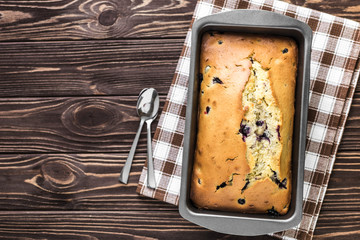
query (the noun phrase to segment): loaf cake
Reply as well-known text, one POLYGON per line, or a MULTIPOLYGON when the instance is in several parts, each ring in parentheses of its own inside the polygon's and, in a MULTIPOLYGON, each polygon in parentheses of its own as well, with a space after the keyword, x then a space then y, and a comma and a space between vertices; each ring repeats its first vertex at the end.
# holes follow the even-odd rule
POLYGON ((203 34, 201 47, 199 72, 198 76, 200 84, 197 140, 196 145, 192 177, 190 198, 198 208, 249 213, 267 213, 273 215, 282 215, 287 213, 291 198, 291 164, 292 142, 297 61, 297 44, 292 38, 278 36, 235 33, 208 32, 203 34))

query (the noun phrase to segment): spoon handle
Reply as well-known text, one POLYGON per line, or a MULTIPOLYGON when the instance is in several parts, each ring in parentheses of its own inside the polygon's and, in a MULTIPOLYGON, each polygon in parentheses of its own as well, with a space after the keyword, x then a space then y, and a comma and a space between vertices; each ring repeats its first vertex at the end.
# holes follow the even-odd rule
POLYGON ((147 164, 147 186, 154 189, 156 186, 155 176, 154 172, 153 157, 152 150, 151 131, 151 125, 152 119, 147 121, 146 120, 147 126, 147 164))
POLYGON ((120 174, 119 181, 125 184, 129 183, 128 182, 129 175, 133 159, 137 145, 140 135, 141 131, 143 127, 144 121, 145 120, 141 119, 140 124, 135 137, 132 145, 127 159, 124 165, 120 174))

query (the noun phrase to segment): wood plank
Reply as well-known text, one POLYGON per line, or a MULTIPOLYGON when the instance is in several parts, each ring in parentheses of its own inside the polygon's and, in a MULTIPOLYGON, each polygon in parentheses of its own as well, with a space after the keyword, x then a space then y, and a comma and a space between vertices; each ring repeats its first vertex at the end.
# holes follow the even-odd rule
POLYGON ((345 152, 339 152, 337 155, 334 167, 330 179, 328 187, 324 201, 322 206, 322 210, 327 211, 360 211, 360 184, 359 180, 360 164, 360 151, 347 151, 345 152))
POLYGON ((146 153, 139 153, 135 155, 129 180, 129 185, 121 184, 118 180, 121 169, 127 158, 127 154, 121 154, 115 153, 113 154, 29 154, 25 155, 17 154, 2 154, 0 157, 0 180, 4 183, 0 185, 0 210, 47 210, 132 210, 136 211, 151 210, 158 210, 165 211, 174 209, 171 205, 138 195, 136 189, 140 173, 145 163, 146 153))
POLYGON ((136 40, 92 41, 58 42, 12 43, 0 43, 0 97, 53 96, 75 96, 98 95, 137 95, 144 87, 155 87, 162 95, 167 93, 173 77, 178 59, 183 45, 183 39, 164 40, 159 39, 155 40, 136 40))
MULTIPOLYGON (((359 151, 360 149, 360 127, 359 123, 360 119, 359 115, 360 111, 360 91, 359 87, 358 87, 355 92, 350 111, 347 120, 344 133, 339 148, 338 152, 349 151, 359 151)), ((360 84, 357 85, 360 86, 360 84)))
MULTIPOLYGON (((67 97, 63 98, 6 98, 0 99, 0 152, 91 152, 122 152, 130 146, 138 124, 138 120, 135 109, 137 96, 120 97, 112 96, 111 97, 83 98, 71 98, 67 97)), ((360 150, 360 140, 360 130, 356 125, 357 121, 355 115, 358 110, 353 108, 358 108, 355 103, 352 109, 340 148, 340 152, 346 150, 360 150)), ((145 141, 141 140, 139 149, 145 150, 145 141)), ((164 102, 165 96, 162 96, 162 105, 164 102)))
MULTIPOLYGON (((135 192, 138 175, 132 175, 128 187, 117 183, 118 170, 125 160, 125 155, 109 154, 51 154, 49 155, 13 155, 1 156, 1 166, 0 171, 4 185, 0 186, 1 199, 6 200, 7 204, 1 204, 1 209, 10 209, 15 206, 19 209, 93 209, 98 211, 90 213, 83 212, 53 213, 48 211, 41 214, 34 212, 12 212, 7 215, 0 214, 0 238, 11 237, 15 238, 21 234, 25 234, 31 238, 47 237, 54 239, 58 236, 69 236, 69 239, 77 239, 75 232, 81 232, 87 236, 93 236, 97 234, 101 236, 110 236, 114 239, 124 239, 124 236, 134 236, 162 238, 171 237, 175 239, 180 239, 179 232, 181 231, 181 237, 187 236, 187 234, 209 239, 207 234, 213 233, 191 224, 181 218, 177 213, 176 207, 147 198, 140 197, 135 192), (127 209, 135 212, 124 212, 118 213, 114 210, 127 209), (112 211, 105 214, 98 212, 107 208, 111 209, 112 211), (32 185, 32 191, 23 193, 24 189, 32 185), (85 181, 88 188, 79 192, 79 188, 83 188, 85 181), (18 175, 28 180, 25 185, 21 180, 18 175), (15 193, 17 188, 21 190, 20 194, 15 193), (21 195, 25 196, 21 202, 21 195)), ((354 213, 354 208, 337 213, 331 212, 324 212, 326 201, 315 232, 317 238, 328 239, 338 239, 341 235, 342 239, 355 239, 359 236, 358 225, 359 214, 354 213)), ((133 172, 138 173, 143 165, 145 154, 135 157, 133 172)), ((348 194, 338 195, 339 201, 345 205, 349 204, 348 194)), ((345 172, 341 179, 350 183, 354 180, 346 177, 349 173, 345 172)), ((341 156, 350 161, 354 161, 352 156, 341 156)), ((337 166, 335 166, 333 174, 337 175, 337 166)), ((235 237, 225 236, 227 238, 235 239, 235 237)), ((330 183, 329 189, 330 193, 332 188, 330 183)), ((332 177, 331 181, 337 178, 332 177)))
MULTIPOLYGON (((136 189, 140 173, 145 163, 146 153, 138 153, 135 158, 128 186, 118 183, 118 177, 127 157, 127 153, 106 153, 60 154, 0 154, 0 181, 4 184, 0 184, 0 210, 100 210, 127 210, 138 211, 151 210, 155 211, 159 209, 166 210, 172 210, 171 205, 152 199, 140 196, 136 193, 136 189)), ((337 157, 322 210, 327 211, 360 211, 360 182, 358 181, 360 169, 360 151, 351 153, 341 153, 337 157)))
POLYGON ((177 37, 184 38, 189 26, 196 1, 148 0, 150 1, 114 0, 109 1, 91 0, 86 1, 74 0, 52 1, 51 0, 37 1, 28 1, 4 0, 0 2, 0 29, 1 33, 0 37, 0 41, 55 40, 105 39, 134 38, 160 38, 177 37))
MULTIPOLYGON (((40 212, 35 211, 27 212, 0 212, 0 239, 26 239, 45 239, 92 239, 96 238, 103 239, 177 239, 181 240, 186 239, 250 239, 247 237, 242 237, 220 234, 195 225, 181 218, 174 206, 173 211, 144 211, 140 213, 136 211, 113 211, 109 212, 93 211, 89 212, 85 211, 77 212, 56 212, 52 211, 40 212)), ((360 216, 360 212, 352 212, 348 211, 334 212, 323 211, 319 218, 315 232, 314 239, 339 239, 354 240, 360 238, 359 224, 360 216)), ((274 239, 265 235, 263 236, 254 237, 251 239, 274 239)))
MULTIPOLYGON (((239 237, 217 233, 203 228, 182 219, 175 208, 171 211, 144 211, 140 213, 135 211, 87 212, 73 212, 69 213, 57 212, 29 212, 25 213, 11 212, 0 213, 0 239, 25 239, 24 236, 28 239, 59 239, 63 240, 86 239, 151 239, 171 239, 175 240, 194 239, 248 239, 248 237, 239 237)), ((267 236, 259 236, 252 239, 265 240, 270 240, 274 238, 267 236)))
MULTIPOLYGON (((2 33, 0 36, 0 41, 55 40, 86 39, 143 38, 184 38, 192 17, 196 1, 176 1, 166 0, 132 1, 128 0, 114 1, 107 1, 91 0, 84 2, 79 0, 49 1, 25 1, 21 2, 12 0, 13 1, 0 1, 0 11, 1 15, 0 24, 0 29, 2 33)), ((339 16, 355 20, 360 22, 360 6, 358 2, 350 0, 344 0, 340 1, 334 0, 327 1, 311 0, 286 0, 293 3, 339 16)))
POLYGON ((334 239, 339 240, 351 240, 360 239, 360 211, 347 210, 349 211, 335 211, 337 212, 329 211, 321 211, 316 227, 315 231, 315 235, 314 239, 323 239, 330 240, 334 239))
MULTIPOLYGON (((58 98, 54 97, 44 98, 0 98, 0 152, 18 153, 27 152, 113 152, 123 153, 128 152, 132 143, 139 124, 139 118, 136 112, 136 108, 137 96, 130 96, 122 97, 113 96, 109 97, 77 97, 72 98, 68 97, 58 98)), ((137 149, 138 152, 146 152, 146 132, 144 127, 137 149)), ((163 107, 165 98, 162 94, 161 98, 160 111, 163 107)), ((154 132, 159 117, 153 122, 152 127, 154 132)))

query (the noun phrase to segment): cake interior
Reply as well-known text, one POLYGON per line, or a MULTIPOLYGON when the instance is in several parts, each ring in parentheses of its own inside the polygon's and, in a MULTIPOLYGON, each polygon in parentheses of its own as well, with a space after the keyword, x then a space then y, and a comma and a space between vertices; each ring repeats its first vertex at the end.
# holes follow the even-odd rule
POLYGON ((251 186, 253 182, 269 177, 275 182, 286 185, 286 181, 278 179, 276 170, 280 167, 273 164, 279 163, 276 159, 280 158, 282 147, 280 132, 282 122, 281 113, 272 92, 268 75, 268 69, 264 69, 259 62, 251 58, 252 66, 249 78, 242 95, 242 104, 245 111, 244 118, 241 123, 240 132, 242 135, 242 139, 246 144, 246 157, 250 167, 250 171, 246 177, 246 183, 242 191, 251 186))

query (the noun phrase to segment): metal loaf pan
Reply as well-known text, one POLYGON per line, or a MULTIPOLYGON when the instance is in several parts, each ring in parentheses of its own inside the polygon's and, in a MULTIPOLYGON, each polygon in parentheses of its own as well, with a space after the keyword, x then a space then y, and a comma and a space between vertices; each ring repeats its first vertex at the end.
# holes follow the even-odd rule
POLYGON ((309 93, 310 59, 311 49, 312 31, 309 26, 302 22, 289 17, 268 11, 254 10, 235 10, 227 12, 216 14, 202 18, 194 23, 192 31, 191 48, 191 57, 185 129, 181 187, 179 205, 179 211, 182 217, 196 224, 215 231, 228 234, 251 236, 276 232, 291 228, 299 224, 302 216, 304 165, 307 118, 309 93), (208 31, 239 32, 288 36, 294 39, 298 45, 298 70, 297 74, 294 127, 292 157, 292 197, 288 213, 282 216, 275 217, 264 214, 249 214, 201 209, 196 208, 190 199, 190 187, 197 130, 199 82, 196 76, 199 71, 199 59, 202 34, 208 31))

